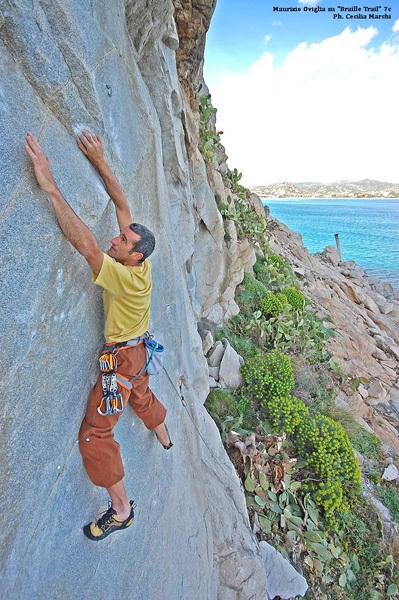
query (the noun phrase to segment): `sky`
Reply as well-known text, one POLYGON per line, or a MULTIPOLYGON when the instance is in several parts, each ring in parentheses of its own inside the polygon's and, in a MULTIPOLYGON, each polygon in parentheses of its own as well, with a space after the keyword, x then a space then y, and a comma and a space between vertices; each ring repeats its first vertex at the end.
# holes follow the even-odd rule
POLYGON ((328 0, 218 0, 206 40, 204 77, 212 97, 212 105, 217 108, 217 131, 224 131, 221 140, 226 149, 229 167, 243 173, 241 182, 248 187, 282 181, 299 182, 312 181, 325 183, 346 180, 357 181, 365 178, 398 183, 399 176, 399 0, 388 0, 380 5, 328 0), (280 11, 273 8, 289 8, 297 10, 280 11))

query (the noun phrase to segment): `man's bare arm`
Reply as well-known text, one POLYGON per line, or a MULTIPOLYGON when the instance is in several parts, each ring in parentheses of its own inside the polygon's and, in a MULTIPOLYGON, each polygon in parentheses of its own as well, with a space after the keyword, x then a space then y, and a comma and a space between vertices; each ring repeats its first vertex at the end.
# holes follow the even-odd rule
POLYGON ((35 175, 38 183, 41 188, 48 196, 52 204, 58 222, 64 234, 77 251, 86 259, 90 266, 97 275, 100 272, 104 256, 98 245, 96 239, 89 229, 76 214, 64 198, 54 180, 50 167, 49 159, 44 154, 37 140, 29 132, 26 137, 26 143, 25 150, 32 160, 35 175))
POLYGON ((83 130, 78 136, 77 144, 79 148, 85 155, 97 168, 103 180, 108 193, 115 206, 116 214, 120 230, 129 225, 133 222, 129 207, 124 193, 120 185, 105 159, 101 137, 92 133, 88 130, 83 130))

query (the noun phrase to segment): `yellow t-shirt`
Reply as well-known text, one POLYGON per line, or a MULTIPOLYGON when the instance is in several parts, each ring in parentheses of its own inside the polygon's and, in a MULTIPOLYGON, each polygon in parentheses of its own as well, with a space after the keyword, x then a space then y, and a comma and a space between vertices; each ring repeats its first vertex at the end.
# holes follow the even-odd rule
POLYGON ((105 253, 103 262, 99 275, 92 273, 92 282, 104 288, 103 297, 105 320, 104 334, 107 341, 122 342, 140 336, 148 330, 149 324, 151 291, 152 287, 151 268, 151 263, 148 258, 138 266, 125 266, 115 261, 105 253))

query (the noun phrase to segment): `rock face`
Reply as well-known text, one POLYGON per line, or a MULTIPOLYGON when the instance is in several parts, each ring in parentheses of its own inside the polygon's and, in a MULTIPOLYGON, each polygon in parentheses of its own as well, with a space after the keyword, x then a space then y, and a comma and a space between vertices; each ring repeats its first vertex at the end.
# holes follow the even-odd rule
MULTIPOLYGON (((214 340, 197 333, 201 322, 213 327, 237 312, 234 290, 256 258, 249 242, 238 240, 233 222, 223 223, 214 195, 225 202, 228 194, 220 174, 207 168, 198 149, 198 115, 194 109, 202 74, 202 55, 205 35, 214 7, 214 0, 133 0, 83 3, 76 0, 0 0, 0 63, 2 82, 0 101, 1 259, 1 389, 0 482, 3 521, 0 533, 2 595, 8 600, 31 599, 82 598, 131 598, 138 600, 263 600, 276 595, 288 598, 305 593, 307 583, 285 564, 287 576, 279 580, 271 571, 280 569, 280 558, 264 569, 272 550, 259 545, 251 532, 243 494, 235 472, 223 448, 217 428, 202 406, 209 391, 209 368, 204 352, 210 351, 214 340), (31 131, 41 142, 63 194, 106 250, 117 229, 113 207, 96 172, 76 147, 76 133, 86 126, 102 136, 109 163, 123 186, 135 219, 148 225, 157 235, 157 247, 153 257, 154 280, 151 331, 166 348, 165 371, 152 380, 152 388, 166 406, 174 449, 167 453, 128 408, 115 430, 125 462, 127 490, 137 503, 136 519, 131 529, 93 545, 80 530, 108 500, 106 492, 92 486, 84 472, 77 444, 77 435, 91 386, 97 375, 97 359, 103 340, 101 291, 92 285, 88 266, 63 237, 46 199, 37 186, 23 146, 26 132, 31 131)), ((341 264, 331 252, 319 257, 308 256, 297 235, 278 224, 270 242, 310 287, 303 292, 313 299, 321 317, 334 316, 338 336, 332 349, 348 373, 371 378, 355 397, 341 396, 342 404, 356 404, 359 420, 376 431, 396 453, 399 398, 397 379, 399 299, 378 282, 366 281, 354 264, 341 264)), ((225 387, 237 383, 239 359, 225 343, 217 375, 225 387)), ((250 201, 257 211, 263 210, 255 194, 250 201)))
MULTIPOLYGON (((249 244, 232 239, 226 248, 224 228, 198 147, 196 114, 192 110, 196 82, 200 79, 204 37, 214 6, 212 1, 139 0, 101 2, 0 0, 1 124, 1 257, 2 303, 0 479, 3 522, 0 534, 2 594, 6 599, 113 598, 202 600, 267 599, 265 560, 249 527, 245 503, 237 476, 224 451, 216 427, 202 406, 208 392, 208 370, 196 324, 201 318, 214 323, 235 313, 234 289, 255 258, 249 244), (152 387, 168 408, 168 423, 175 446, 167 454, 128 408, 115 431, 125 460, 127 489, 137 503, 136 519, 131 529, 96 545, 84 538, 81 529, 107 501, 106 492, 93 487, 84 473, 76 439, 90 389, 97 375, 97 357, 102 345, 101 291, 92 286, 88 266, 63 237, 47 201, 38 188, 23 147, 26 131, 31 131, 43 145, 63 194, 106 250, 118 229, 113 209, 98 175, 75 145, 76 133, 86 126, 102 136, 108 159, 126 193, 135 218, 155 231, 158 245, 153 258, 154 285, 151 330, 166 347, 165 372, 153 380, 152 387), (187 405, 181 403, 177 380, 181 380, 187 405)), ((215 174, 215 185, 224 195, 222 180, 215 174)))

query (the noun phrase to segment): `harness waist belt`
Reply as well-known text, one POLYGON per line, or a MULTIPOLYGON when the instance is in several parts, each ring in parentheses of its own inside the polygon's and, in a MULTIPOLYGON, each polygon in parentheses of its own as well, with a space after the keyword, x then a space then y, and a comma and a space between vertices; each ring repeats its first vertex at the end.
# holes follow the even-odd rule
POLYGON ((124 348, 138 345, 139 344, 145 339, 150 336, 149 335, 148 331, 141 336, 132 339, 125 342, 117 342, 119 343, 109 342, 104 344, 104 349, 108 350, 108 351, 112 352, 116 349, 124 348))

